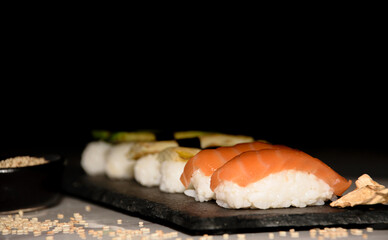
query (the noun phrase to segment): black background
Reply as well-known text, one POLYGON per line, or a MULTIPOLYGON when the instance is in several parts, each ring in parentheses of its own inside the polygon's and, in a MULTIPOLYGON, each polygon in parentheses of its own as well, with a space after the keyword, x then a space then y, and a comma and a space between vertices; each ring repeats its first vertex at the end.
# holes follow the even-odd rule
POLYGON ((82 150, 88 142, 92 140, 90 132, 94 129, 105 129, 113 131, 129 131, 141 129, 157 129, 166 131, 183 130, 201 130, 218 131, 235 134, 245 134, 277 144, 282 144, 303 150, 312 155, 321 158, 324 162, 348 175, 360 175, 365 172, 371 172, 378 176, 386 176, 388 150, 386 136, 387 136, 385 98, 379 86, 356 82, 324 81, 314 83, 303 81, 282 81, 260 78, 249 80, 237 76, 233 79, 215 81, 186 79, 135 79, 115 81, 108 79, 100 82, 82 83, 77 81, 53 82, 48 86, 43 84, 37 88, 36 82, 31 84, 31 88, 11 88, 3 92, 11 91, 13 95, 3 98, 1 129, 1 155, 17 155, 26 153, 55 152, 65 155, 80 155, 82 150))
POLYGON ((26 147, 55 147, 78 146, 85 144, 90 138, 90 131, 94 129, 121 130, 129 131, 141 129, 157 129, 169 131, 180 130, 206 130, 249 135, 275 143, 292 145, 300 148, 317 146, 326 147, 378 149, 386 145, 385 137, 387 133, 384 96, 366 95, 353 92, 345 87, 339 89, 331 86, 327 88, 305 88, 294 90, 291 84, 285 86, 281 83, 267 88, 258 81, 227 82, 228 88, 223 88, 221 83, 207 87, 206 85, 190 89, 192 82, 179 81, 155 84, 151 82, 143 85, 122 85, 115 89, 115 83, 97 88, 71 86, 62 91, 51 88, 35 91, 20 92, 21 98, 17 93, 11 98, 6 99, 2 111, 2 145, 13 148, 26 147))
POLYGON ((27 152, 58 152, 64 155, 74 154, 79 156, 87 143, 92 140, 90 133, 92 129, 105 129, 115 131, 129 131, 141 129, 178 130, 204 130, 251 135, 259 139, 300 149, 317 157, 346 173, 357 175, 369 170, 381 176, 386 176, 388 153, 386 101, 385 66, 378 56, 383 56, 378 41, 380 37, 369 34, 369 44, 358 38, 327 38, 320 41, 314 38, 302 42, 278 39, 271 44, 265 45, 256 42, 246 45, 229 42, 215 42, 208 46, 206 41, 185 44, 184 39, 167 45, 157 44, 151 38, 139 45, 126 43, 114 45, 100 41, 72 40, 60 44, 54 39, 43 44, 19 44, 6 58, 0 97, 0 155, 18 155, 27 152))

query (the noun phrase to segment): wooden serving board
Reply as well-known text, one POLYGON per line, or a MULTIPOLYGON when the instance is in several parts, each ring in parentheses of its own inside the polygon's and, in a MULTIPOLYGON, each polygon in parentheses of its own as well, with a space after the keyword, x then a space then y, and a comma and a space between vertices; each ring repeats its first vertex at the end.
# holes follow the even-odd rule
POLYGON ((79 169, 68 168, 63 179, 63 190, 69 194, 125 212, 129 214, 156 222, 190 234, 213 234, 249 232, 272 231, 291 228, 300 229, 308 229, 319 227, 371 227, 383 229, 388 228, 388 205, 364 206, 345 209, 332 208, 328 205, 302 208, 271 209, 265 210, 247 209, 239 210, 225 209, 220 207, 213 201, 201 203, 183 194, 176 194, 162 193, 157 187, 150 188, 144 187, 133 181, 113 181, 104 176, 88 176, 79 169))

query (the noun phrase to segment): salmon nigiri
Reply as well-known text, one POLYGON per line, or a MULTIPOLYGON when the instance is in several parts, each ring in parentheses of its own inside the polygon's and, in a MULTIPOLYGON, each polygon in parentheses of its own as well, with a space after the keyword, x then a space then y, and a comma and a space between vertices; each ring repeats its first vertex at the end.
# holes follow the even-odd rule
POLYGON ((256 141, 257 142, 242 143, 229 147, 221 147, 214 149, 206 149, 201 151, 188 161, 180 178, 181 181, 186 188, 191 184, 194 189, 189 189, 185 191, 186 195, 193 197, 198 201, 207 201, 214 198, 214 193, 210 189, 210 178, 214 171, 216 170, 232 158, 246 151, 266 149, 277 148, 287 148, 286 146, 274 145, 264 142, 256 141))
POLYGON ((227 208, 261 208, 259 209, 290 207, 290 206, 303 207, 310 205, 323 205, 325 201, 331 199, 337 195, 342 195, 345 190, 351 185, 351 181, 341 176, 323 162, 299 150, 282 148, 283 149, 267 149, 256 151, 247 151, 235 157, 216 170, 211 177, 211 188, 214 192, 216 196, 217 204, 227 208))

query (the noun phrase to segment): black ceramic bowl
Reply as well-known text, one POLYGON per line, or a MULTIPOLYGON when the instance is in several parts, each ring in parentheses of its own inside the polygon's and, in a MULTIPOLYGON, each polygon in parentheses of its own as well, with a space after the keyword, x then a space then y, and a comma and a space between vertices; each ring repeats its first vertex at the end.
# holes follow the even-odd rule
POLYGON ((49 161, 47 163, 39 165, 15 168, 0 168, 0 213, 9 213, 16 212, 20 210, 27 211, 35 210, 56 204, 60 199, 60 192, 61 180, 64 167, 64 160, 61 156, 53 154, 48 154, 46 155, 36 155, 33 157, 42 157, 49 161))

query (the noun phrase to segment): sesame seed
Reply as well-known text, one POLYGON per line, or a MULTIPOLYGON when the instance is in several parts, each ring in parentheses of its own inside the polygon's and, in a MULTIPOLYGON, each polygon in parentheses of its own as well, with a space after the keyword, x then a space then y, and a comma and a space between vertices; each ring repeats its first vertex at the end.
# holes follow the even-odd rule
POLYGON ((275 237, 274 233, 269 233, 268 236, 269 239, 274 239, 275 237))
POLYGON ((2 235, 8 235, 9 234, 9 230, 7 229, 3 229, 2 231, 2 235))
POLYGON ((366 230, 368 232, 373 232, 373 228, 371 227, 367 227, 366 230))
MULTIPOLYGON (((311 238, 315 238, 317 234, 318 233, 319 233, 318 240, 328 239, 328 238, 332 239, 343 238, 347 238, 348 236, 348 230, 340 227, 336 228, 331 228, 327 227, 323 229, 310 229, 310 236, 311 238)), ((361 236, 362 234, 362 230, 358 229, 352 229, 350 230, 352 235, 357 235, 357 234, 361 236)))
POLYGON ((117 224, 122 224, 122 219, 118 219, 117 222, 117 224))
POLYGON ((245 239, 245 234, 237 234, 237 238, 240 240, 245 239))
POLYGON ((290 233, 291 237, 292 238, 299 238, 299 232, 292 232, 290 233))
POLYGON ((311 229, 309 230, 310 236, 311 238, 315 238, 317 233, 316 229, 311 229))
POLYGON ((361 236, 363 233, 361 229, 350 229, 350 232, 352 235, 361 236))
POLYGON ((287 235, 287 232, 285 231, 279 231, 279 236, 284 237, 288 236, 287 235))

